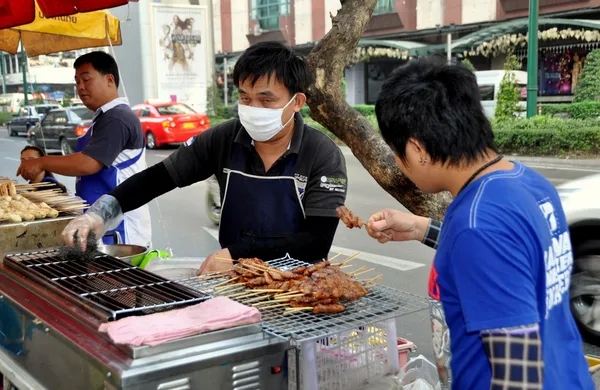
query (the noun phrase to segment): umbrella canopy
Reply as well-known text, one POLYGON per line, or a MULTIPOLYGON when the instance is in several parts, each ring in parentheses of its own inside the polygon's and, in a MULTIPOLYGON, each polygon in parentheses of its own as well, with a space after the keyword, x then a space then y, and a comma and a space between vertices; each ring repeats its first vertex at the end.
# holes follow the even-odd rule
POLYGON ((0 50, 13 54, 17 53, 20 40, 28 56, 32 57, 37 55, 95 47, 101 47, 121 44, 120 24, 119 20, 107 11, 95 11, 54 18, 47 18, 39 15, 40 10, 36 7, 36 18, 32 23, 8 29, 0 30, 0 50))
POLYGON ((43 16, 47 18, 54 17, 72 15, 77 13, 95 11, 124 5, 131 1, 139 1, 137 0, 37 0, 37 4, 39 8, 36 13, 36 0, 0 0, 0 29, 8 28, 26 24, 32 23, 36 17, 43 16))

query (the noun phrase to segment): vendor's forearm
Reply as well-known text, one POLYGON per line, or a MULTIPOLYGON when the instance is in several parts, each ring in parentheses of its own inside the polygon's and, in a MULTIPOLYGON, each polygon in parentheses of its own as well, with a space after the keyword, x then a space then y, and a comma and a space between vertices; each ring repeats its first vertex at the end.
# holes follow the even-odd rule
POLYGON ((152 200, 174 189, 176 186, 163 163, 161 162, 131 177, 115 188, 115 189, 109 193, 117 199, 121 207, 123 213, 136 209, 148 203, 152 200))
POLYGON ((66 156, 47 156, 40 158, 41 167, 45 170, 54 173, 66 176, 86 176, 94 174, 101 170, 103 166, 101 163, 94 159, 81 153, 76 153, 66 156))
POLYGON ((235 259, 251 257, 258 257, 262 259, 269 260, 280 258, 288 254, 293 258, 309 262, 317 262, 327 257, 340 219, 333 217, 308 217, 304 224, 303 229, 298 233, 284 238, 266 241, 256 241, 249 243, 239 243, 229 247, 230 255, 235 259))

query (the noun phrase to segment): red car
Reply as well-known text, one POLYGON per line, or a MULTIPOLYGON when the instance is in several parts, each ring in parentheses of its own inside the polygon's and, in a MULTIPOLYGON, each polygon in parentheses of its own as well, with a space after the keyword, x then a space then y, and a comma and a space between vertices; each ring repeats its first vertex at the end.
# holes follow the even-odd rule
POLYGON ((210 120, 206 115, 198 113, 186 104, 177 102, 151 103, 147 101, 145 103, 134 106, 132 109, 140 119, 144 133, 147 148, 154 149, 166 144, 181 143, 196 135, 201 133, 210 127, 210 120))

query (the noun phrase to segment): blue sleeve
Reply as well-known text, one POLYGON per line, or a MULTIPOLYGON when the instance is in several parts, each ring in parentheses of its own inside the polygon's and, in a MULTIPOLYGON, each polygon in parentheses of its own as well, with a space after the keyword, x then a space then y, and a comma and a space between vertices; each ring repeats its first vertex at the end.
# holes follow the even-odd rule
POLYGON ((454 242, 451 252, 451 268, 467 330, 471 332, 537 323, 540 321, 537 305, 536 282, 535 272, 533 268, 534 261, 524 248, 517 241, 500 232, 480 229, 470 229, 460 233, 454 242))

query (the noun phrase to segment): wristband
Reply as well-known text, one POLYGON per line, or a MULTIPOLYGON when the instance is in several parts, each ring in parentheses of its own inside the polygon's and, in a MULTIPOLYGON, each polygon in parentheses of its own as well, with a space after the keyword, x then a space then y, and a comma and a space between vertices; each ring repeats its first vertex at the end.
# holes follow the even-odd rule
POLYGON ((434 249, 437 249, 442 226, 442 222, 430 218, 430 221, 422 242, 424 244, 434 249))

